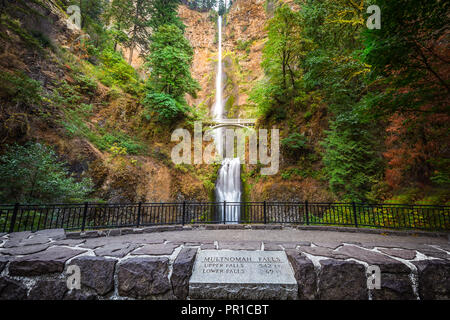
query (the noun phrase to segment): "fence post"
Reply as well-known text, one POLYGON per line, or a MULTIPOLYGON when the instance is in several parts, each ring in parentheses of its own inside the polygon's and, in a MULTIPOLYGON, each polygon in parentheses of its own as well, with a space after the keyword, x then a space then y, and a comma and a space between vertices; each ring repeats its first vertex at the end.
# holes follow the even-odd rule
POLYGON ((186 207, 186 201, 183 202, 182 213, 182 224, 184 227, 185 223, 186 207))
POLYGON ((354 201, 352 202, 353 212, 355 224, 355 227, 358 227, 357 216, 356 209, 356 205, 354 201))
POLYGON ((267 204, 265 200, 264 203, 264 224, 267 224, 267 204))
POLYGON ((226 202, 224 199, 223 210, 223 224, 226 224, 226 202))
POLYGON ((139 228, 141 219, 141 212, 142 202, 139 202, 138 205, 137 223, 137 228, 139 228))
MULTIPOLYGON (((9 231, 9 233, 10 233, 14 232, 14 228, 17 216, 19 209, 20 204, 19 203, 15 203, 15 204, 12 217, 11 220, 9 231)), ((20 225, 19 228, 20 230, 20 225)))
POLYGON ((305 208, 306 224, 309 225, 309 213, 308 202, 309 201, 305 200, 305 205, 304 203, 305 208))
POLYGON ((81 231, 84 232, 86 223, 86 220, 88 208, 88 202, 85 202, 84 207, 83 215, 82 226, 81 231))

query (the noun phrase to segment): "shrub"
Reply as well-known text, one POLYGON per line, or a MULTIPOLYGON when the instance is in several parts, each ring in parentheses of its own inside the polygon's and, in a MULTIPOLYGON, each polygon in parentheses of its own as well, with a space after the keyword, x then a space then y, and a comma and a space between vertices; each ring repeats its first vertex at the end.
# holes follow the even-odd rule
POLYGON ((66 168, 66 163, 58 161, 55 152, 50 148, 38 143, 29 143, 23 146, 17 145, 8 146, 6 153, 0 156, 0 175, 2 178, 0 181, 0 203, 7 203, 22 202, 31 203, 42 203, 72 201, 80 201, 80 199, 86 199, 87 195, 92 191, 92 183, 90 179, 85 178, 78 182, 71 176, 66 168))
POLYGON ((179 102, 171 96, 167 94, 163 93, 159 93, 149 92, 146 96, 142 102, 146 109, 145 115, 148 121, 152 118, 152 113, 155 113, 157 121, 165 123, 169 123, 175 120, 180 118, 184 115, 188 113, 189 107, 184 103, 179 102))
POLYGON ((42 102, 42 88, 40 82, 33 79, 26 75, 25 73, 21 72, 10 73, 6 72, 0 72, 0 89, 1 93, 5 93, 7 98, 13 102, 19 104, 30 105, 34 105, 38 104, 42 102))
POLYGON ((287 138, 281 140, 281 144, 283 147, 289 154, 294 155, 306 150, 308 148, 307 145, 307 138, 303 135, 305 134, 296 133, 292 133, 294 134, 290 134, 287 138))

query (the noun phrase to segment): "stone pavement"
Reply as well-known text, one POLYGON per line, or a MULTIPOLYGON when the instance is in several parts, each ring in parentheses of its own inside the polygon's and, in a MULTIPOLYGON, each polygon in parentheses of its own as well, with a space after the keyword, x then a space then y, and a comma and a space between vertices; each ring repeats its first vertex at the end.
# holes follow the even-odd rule
POLYGON ((45 230, 33 233, 23 232, 0 235, 0 299, 189 299, 189 281, 196 255, 201 250, 226 250, 285 251, 292 267, 298 284, 298 299, 450 299, 450 246, 448 238, 427 236, 405 236, 351 232, 344 232, 309 230, 278 226, 208 226, 187 227, 175 226, 66 233, 62 230, 45 230), (381 290, 368 290, 366 270, 371 264, 381 268, 381 290), (72 265, 79 266, 81 273, 81 290, 68 289, 66 282, 69 275, 67 268, 72 265))

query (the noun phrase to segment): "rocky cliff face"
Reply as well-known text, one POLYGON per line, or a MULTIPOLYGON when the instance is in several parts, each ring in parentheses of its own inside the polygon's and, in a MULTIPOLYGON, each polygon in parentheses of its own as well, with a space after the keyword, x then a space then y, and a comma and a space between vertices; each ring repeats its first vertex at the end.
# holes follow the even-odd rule
POLYGON ((227 97, 226 108, 229 112, 229 117, 254 117, 254 107, 248 100, 249 93, 254 85, 263 75, 263 71, 261 67, 262 51, 266 35, 265 26, 269 17, 265 9, 265 0, 237 0, 233 4, 226 18, 225 28, 224 45, 225 56, 224 60, 226 77, 227 81, 226 85, 225 96, 227 97))
POLYGON ((192 10, 183 5, 181 5, 178 12, 180 17, 186 25, 185 35, 190 42, 194 50, 194 59, 191 71, 193 76, 199 83, 201 88, 196 99, 188 96, 187 99, 190 104, 205 108, 209 110, 214 102, 214 89, 215 69, 214 56, 218 53, 215 42, 216 30, 216 26, 215 17, 208 12, 200 12, 192 10))

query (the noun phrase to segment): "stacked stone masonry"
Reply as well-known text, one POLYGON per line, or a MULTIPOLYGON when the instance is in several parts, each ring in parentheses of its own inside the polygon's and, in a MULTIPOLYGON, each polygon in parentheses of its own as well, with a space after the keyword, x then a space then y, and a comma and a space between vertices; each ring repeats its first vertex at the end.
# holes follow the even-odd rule
MULTIPOLYGON (((196 255, 201 250, 250 250, 285 251, 298 284, 298 299, 404 300, 431 299, 450 299, 450 245, 404 245, 400 247, 370 243, 338 243, 231 241, 220 241, 172 242, 164 239, 164 231, 186 231, 191 229, 179 226, 99 231, 91 231, 84 233, 66 233, 62 230, 46 230, 35 232, 21 232, 9 234, 0 234, 0 300, 37 300, 144 299, 189 299, 189 283, 196 255), (368 265, 378 265, 381 270, 381 289, 367 290, 367 272, 368 265), (72 265, 78 266, 81 272, 81 289, 68 289, 69 269, 72 265), (155 232, 161 235, 159 240, 145 235, 155 232)), ((217 226, 198 226, 205 229, 217 228, 217 226)), ((241 225, 232 228, 246 228, 241 225)), ((270 227, 280 229, 280 225, 270 227)))

